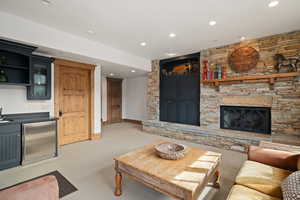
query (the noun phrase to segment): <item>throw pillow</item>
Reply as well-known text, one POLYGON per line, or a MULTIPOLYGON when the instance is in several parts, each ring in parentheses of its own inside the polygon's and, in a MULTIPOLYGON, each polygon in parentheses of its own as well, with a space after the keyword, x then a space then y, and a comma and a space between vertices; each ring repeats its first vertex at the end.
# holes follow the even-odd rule
POLYGON ((300 171, 296 171, 290 175, 283 181, 282 186, 283 200, 300 200, 300 171))

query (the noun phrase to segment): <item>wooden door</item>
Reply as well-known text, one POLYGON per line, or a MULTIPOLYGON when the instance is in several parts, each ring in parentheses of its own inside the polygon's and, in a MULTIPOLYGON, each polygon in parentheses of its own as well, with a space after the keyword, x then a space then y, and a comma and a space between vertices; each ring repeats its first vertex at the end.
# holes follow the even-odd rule
POLYGON ((56 111, 59 117, 59 141, 60 145, 62 145, 76 142, 91 139, 92 123, 93 122, 92 115, 92 83, 91 77, 92 71, 83 67, 74 67, 72 62, 64 62, 57 65, 55 69, 56 71, 56 111))
POLYGON ((107 79, 107 83, 108 99, 108 123, 117 123, 122 121, 122 80, 120 79, 107 79))

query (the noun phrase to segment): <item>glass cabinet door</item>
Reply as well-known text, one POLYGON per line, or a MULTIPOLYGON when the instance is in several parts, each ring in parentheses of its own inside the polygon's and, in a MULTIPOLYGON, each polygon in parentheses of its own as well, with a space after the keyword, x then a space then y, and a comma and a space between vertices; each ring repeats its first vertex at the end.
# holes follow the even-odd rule
POLYGON ((31 67, 32 65, 31 72, 31 85, 28 89, 27 95, 27 99, 36 100, 42 100, 51 99, 51 65, 52 59, 44 57, 38 56, 33 56, 31 60, 31 67))
POLYGON ((33 95, 36 97, 43 97, 47 96, 47 66, 39 64, 34 64, 33 67, 33 81, 32 85, 33 89, 33 95))

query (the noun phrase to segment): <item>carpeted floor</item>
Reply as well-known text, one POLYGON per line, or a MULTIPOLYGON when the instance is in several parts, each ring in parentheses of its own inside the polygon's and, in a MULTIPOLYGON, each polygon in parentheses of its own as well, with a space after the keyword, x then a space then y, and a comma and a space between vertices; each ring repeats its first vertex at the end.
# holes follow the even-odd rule
MULTIPOLYGON (((157 140, 172 140, 170 139, 144 133, 140 130, 139 126, 127 123, 121 124, 116 124, 104 127, 102 131, 103 135, 102 139, 98 141, 87 141, 63 146, 60 150, 59 158, 29 166, 16 168, 0 172, 0 188, 4 188, 11 185, 57 170, 65 176, 65 177, 79 190, 63 198, 63 200, 79 200, 84 199, 95 200, 104 199, 108 200, 112 199, 125 200, 171 200, 171 198, 157 192, 127 177, 123 178, 123 194, 120 198, 113 195, 114 187, 114 180, 113 157, 123 154, 131 150, 157 140)), ((223 150, 212 147, 181 141, 183 144, 222 153, 223 157, 221 167, 221 188, 219 191, 207 189, 205 194, 207 194, 205 198, 201 196, 199 200, 207 199, 220 200, 225 200, 230 189, 234 182, 234 179, 247 155, 235 152, 223 150)))

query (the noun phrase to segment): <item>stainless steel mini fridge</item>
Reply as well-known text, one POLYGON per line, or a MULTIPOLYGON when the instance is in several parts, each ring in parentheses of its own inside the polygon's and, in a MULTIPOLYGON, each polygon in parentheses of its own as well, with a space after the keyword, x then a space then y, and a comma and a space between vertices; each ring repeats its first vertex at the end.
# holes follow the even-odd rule
POLYGON ((29 123, 23 123, 22 153, 22 165, 26 165, 47 159, 52 158, 57 156, 57 123, 54 119, 54 121, 49 121, 29 123))

